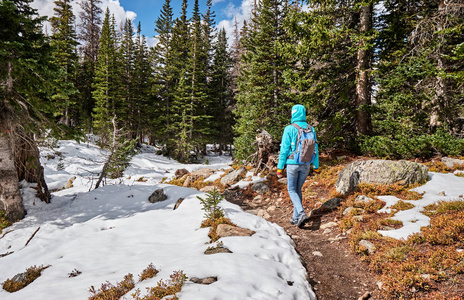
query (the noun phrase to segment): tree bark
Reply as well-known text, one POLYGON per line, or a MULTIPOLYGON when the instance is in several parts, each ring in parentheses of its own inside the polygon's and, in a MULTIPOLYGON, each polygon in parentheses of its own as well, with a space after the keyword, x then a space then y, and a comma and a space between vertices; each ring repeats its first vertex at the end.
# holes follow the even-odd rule
POLYGON ((12 145, 10 141, 11 132, 0 125, 1 130, 0 137, 0 211, 5 211, 7 219, 10 221, 16 221, 23 218, 25 214, 25 210, 22 202, 22 198, 20 192, 18 178, 14 161, 14 157, 12 145))
MULTIPOLYGON (((357 71, 356 94, 356 123, 357 133, 363 135, 370 134, 372 130, 371 118, 370 113, 366 108, 371 105, 370 80, 369 75, 371 60, 371 50, 366 44, 363 37, 361 37, 358 47, 359 47, 357 55, 357 71)), ((360 17, 360 32, 362 36, 366 34, 372 29, 372 14, 373 8, 372 4, 361 6, 360 17)))
POLYGON ((40 164, 39 155, 39 151, 32 134, 26 133, 18 124, 10 111, 5 106, 0 112, 0 210, 5 211, 7 219, 11 221, 16 221, 24 217, 26 212, 22 200, 19 188, 19 182, 22 180, 37 183, 37 196, 43 201, 49 204, 51 196, 44 178, 44 169, 40 164))

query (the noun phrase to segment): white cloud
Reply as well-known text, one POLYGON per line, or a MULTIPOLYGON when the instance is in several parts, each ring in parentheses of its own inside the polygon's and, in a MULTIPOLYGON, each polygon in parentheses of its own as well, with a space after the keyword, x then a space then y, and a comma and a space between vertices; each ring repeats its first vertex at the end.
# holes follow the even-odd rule
MULTIPOLYGON (((137 15, 134 11, 127 11, 123 8, 118 0, 102 0, 101 7, 103 11, 102 20, 107 7, 110 9, 110 13, 115 15, 116 23, 118 25, 126 19, 133 21, 137 15)), ((35 0, 31 3, 31 7, 32 7, 38 10, 39 15, 44 16, 51 17, 55 14, 53 10, 55 6, 54 1, 56 0, 35 0)), ((71 2, 73 9, 74 14, 76 18, 76 23, 80 23, 79 13, 81 10, 79 3, 82 1, 80 0, 75 1, 71 2)), ((49 32, 50 34, 51 30, 48 21, 43 28, 49 32)))
POLYGON ((243 0, 239 8, 231 3, 227 4, 229 5, 225 8, 225 14, 228 19, 220 21, 217 26, 217 29, 224 28, 227 34, 229 40, 229 44, 231 44, 234 38, 235 22, 237 22, 239 31, 242 28, 244 20, 249 20, 250 18, 254 3, 254 0, 243 0))

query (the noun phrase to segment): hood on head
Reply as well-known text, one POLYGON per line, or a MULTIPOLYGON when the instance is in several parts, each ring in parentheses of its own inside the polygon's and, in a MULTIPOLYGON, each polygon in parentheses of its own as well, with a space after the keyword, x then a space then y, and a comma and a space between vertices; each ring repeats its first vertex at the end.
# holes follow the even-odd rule
POLYGON ((304 106, 300 104, 299 104, 292 106, 291 117, 291 123, 293 123, 298 121, 305 122, 306 120, 306 110, 304 106))

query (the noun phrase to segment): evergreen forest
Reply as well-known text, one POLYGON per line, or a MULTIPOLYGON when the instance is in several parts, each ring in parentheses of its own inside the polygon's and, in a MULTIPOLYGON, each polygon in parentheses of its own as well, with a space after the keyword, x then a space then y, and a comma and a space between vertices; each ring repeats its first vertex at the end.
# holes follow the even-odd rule
POLYGON ((162 146, 164 154, 183 162, 188 162, 205 153, 207 144, 213 144, 221 151, 233 146, 236 158, 243 160, 255 151, 253 143, 258 130, 266 130, 276 142, 280 140, 284 127, 290 123, 290 109, 297 102, 306 106, 308 122, 316 128, 321 151, 343 149, 358 154, 386 158, 428 158, 438 155, 464 155, 464 2, 456 0, 308 0, 304 1, 278 0, 257 0, 249 20, 240 25, 236 22, 234 34, 227 37, 225 30, 216 26, 212 0, 205 0, 206 11, 199 10, 199 0, 183 0, 181 12, 173 12, 170 0, 165 0, 158 18, 153 21, 157 43, 150 48, 139 24, 135 26, 129 19, 118 25, 111 11, 100 8, 101 0, 78 0, 82 9, 77 23, 69 0, 56 0, 47 35, 43 27, 47 17, 41 17, 30 6, 31 0, 5 0, 0 2, 0 124, 3 133, 14 132, 31 141, 45 132, 61 137, 81 138, 89 133, 97 134, 101 146, 110 148, 117 144, 126 151, 143 142, 162 146))

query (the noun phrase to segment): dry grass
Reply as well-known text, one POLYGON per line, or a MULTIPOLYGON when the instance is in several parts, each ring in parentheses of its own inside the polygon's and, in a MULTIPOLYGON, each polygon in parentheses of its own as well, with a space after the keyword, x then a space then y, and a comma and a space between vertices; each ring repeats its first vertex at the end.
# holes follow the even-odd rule
MULTIPOLYGON (((382 195, 392 195, 404 200, 418 200, 422 198, 422 194, 409 190, 416 186, 388 185, 371 185, 361 184, 354 192, 345 197, 340 208, 340 226, 342 230, 350 232, 349 239, 352 250, 360 255, 360 259, 366 262, 368 268, 376 274, 382 285, 381 291, 385 299, 464 299, 464 252, 458 249, 464 249, 464 203, 463 199, 451 202, 442 202, 425 208, 424 213, 431 218, 431 225, 423 228, 421 234, 416 234, 405 240, 398 240, 382 236, 377 231, 384 226, 398 228, 402 226, 401 221, 392 220, 391 216, 398 210, 410 209, 415 205, 401 200, 394 206, 391 214, 381 214, 376 212, 386 204, 375 197, 382 195), (364 247, 360 247, 358 242, 363 239, 368 240, 374 244, 376 248, 375 253, 369 255, 364 247), (356 201, 357 195, 366 195, 374 200, 366 202, 356 201), (355 207, 349 214, 342 217, 342 212, 348 207, 355 207)), ((321 172, 310 179, 310 189, 325 189, 331 196, 336 195, 334 185, 340 172, 345 165, 324 164, 321 172)), ((449 172, 453 170, 440 163, 428 163, 430 171, 449 172)))
POLYGON ((141 274, 139 276, 139 280, 140 282, 147 279, 155 277, 158 273, 160 271, 156 269, 152 263, 151 263, 147 268, 143 270, 141 274))
POLYGON ((49 267, 49 265, 45 266, 33 266, 26 269, 26 273, 24 279, 19 281, 8 279, 2 284, 4 290, 9 292, 12 293, 22 289, 31 283, 36 279, 41 276, 41 272, 45 269, 49 267))
POLYGON ((220 238, 218 237, 216 232, 217 228, 220 224, 226 224, 234 226, 236 225, 229 219, 224 217, 219 217, 221 218, 211 219, 206 219, 202 222, 201 227, 203 228, 210 227, 210 230, 208 236, 210 237, 211 241, 210 240, 211 243, 216 241, 220 238))
MULTIPOLYGON (((155 287, 147 288, 147 295, 143 296, 138 288, 131 296, 136 300, 160 300, 167 296, 173 296, 168 299, 178 299, 176 293, 180 292, 183 285, 187 279, 187 276, 181 271, 176 271, 170 276, 170 280, 164 281, 160 280, 155 287)), ((120 299, 131 290, 135 287, 135 283, 133 279, 133 275, 129 273, 125 276, 123 280, 114 285, 109 282, 103 283, 97 291, 93 285, 88 291, 92 294, 89 298, 89 300, 109 300, 120 299)), ((139 276, 139 282, 156 276, 159 271, 151 263, 139 276)))
POLYGON ((183 285, 187 279, 187 276, 181 271, 176 271, 170 275, 170 279, 166 281, 160 280, 157 284, 157 286, 152 288, 148 289, 148 294, 144 296, 140 296, 140 289, 131 295, 136 300, 160 300, 167 296, 172 296, 168 298, 172 300, 178 299, 176 293, 180 292, 183 285))
POLYGON ((106 283, 102 284, 100 288, 97 291, 94 286, 90 287, 89 291, 92 295, 89 298, 89 300, 106 300, 119 299, 128 292, 136 286, 133 279, 133 275, 129 273, 125 276, 123 280, 114 285, 107 281, 106 283))

